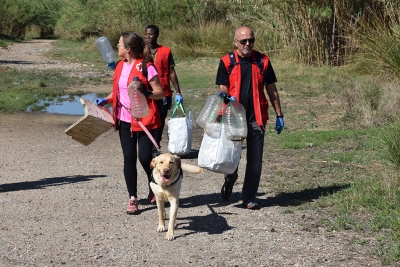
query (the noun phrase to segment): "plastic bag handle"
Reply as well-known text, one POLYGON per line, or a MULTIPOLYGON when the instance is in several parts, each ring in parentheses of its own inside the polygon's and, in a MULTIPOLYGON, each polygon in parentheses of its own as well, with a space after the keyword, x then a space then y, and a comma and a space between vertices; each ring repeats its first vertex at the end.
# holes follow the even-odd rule
POLYGON ((171 117, 174 118, 176 117, 176 112, 178 108, 179 107, 180 107, 184 116, 185 117, 186 117, 186 113, 184 108, 182 104, 183 103, 178 104, 176 103, 173 110, 171 117))

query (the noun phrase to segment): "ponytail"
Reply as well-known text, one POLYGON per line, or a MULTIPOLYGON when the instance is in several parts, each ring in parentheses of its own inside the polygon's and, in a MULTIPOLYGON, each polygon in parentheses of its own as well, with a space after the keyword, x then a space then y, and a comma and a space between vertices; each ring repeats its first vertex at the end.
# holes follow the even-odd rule
POLYGON ((139 57, 142 56, 145 61, 149 62, 153 62, 153 59, 151 55, 151 48, 150 43, 144 40, 141 36, 136 33, 132 31, 126 31, 121 34, 122 38, 123 36, 124 45, 130 48, 135 55, 139 57))

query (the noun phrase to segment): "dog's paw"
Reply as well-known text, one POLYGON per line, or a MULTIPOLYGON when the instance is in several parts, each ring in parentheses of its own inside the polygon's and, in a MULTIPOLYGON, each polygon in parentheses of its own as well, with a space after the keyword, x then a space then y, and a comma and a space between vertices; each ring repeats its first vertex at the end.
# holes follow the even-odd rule
POLYGON ((173 233, 167 232, 167 234, 165 238, 165 239, 169 241, 174 240, 174 236, 173 233))
POLYGON ((159 225, 157 229, 157 232, 161 232, 165 231, 165 226, 163 225, 159 225))

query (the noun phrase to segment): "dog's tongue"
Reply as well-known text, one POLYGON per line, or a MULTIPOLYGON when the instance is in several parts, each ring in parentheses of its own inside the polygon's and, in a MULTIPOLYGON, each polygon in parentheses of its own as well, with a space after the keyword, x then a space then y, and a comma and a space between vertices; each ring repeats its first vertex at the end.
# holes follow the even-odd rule
POLYGON ((169 181, 170 177, 171 176, 162 176, 163 181, 166 183, 169 181))

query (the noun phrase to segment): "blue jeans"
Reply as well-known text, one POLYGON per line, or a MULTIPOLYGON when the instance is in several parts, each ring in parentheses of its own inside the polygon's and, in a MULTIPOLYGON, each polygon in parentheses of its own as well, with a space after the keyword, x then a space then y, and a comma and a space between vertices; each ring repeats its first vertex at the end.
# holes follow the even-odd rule
MULTIPOLYGON (((246 140, 247 142, 247 161, 245 173, 244 182, 242 190, 242 201, 251 201, 255 199, 257 191, 259 186, 262 169, 262 163, 264 143, 265 130, 258 126, 252 126, 250 123, 248 126, 248 132, 246 140)), ((231 186, 235 183, 238 177, 238 167, 233 174, 225 174, 225 183, 231 186)))

